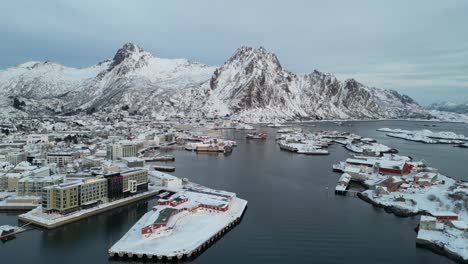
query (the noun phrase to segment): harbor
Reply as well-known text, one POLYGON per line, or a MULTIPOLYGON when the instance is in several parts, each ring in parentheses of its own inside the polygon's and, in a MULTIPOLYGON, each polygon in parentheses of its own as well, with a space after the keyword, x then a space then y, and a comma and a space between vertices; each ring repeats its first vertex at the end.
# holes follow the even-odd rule
MULTIPOLYGON (((412 230, 420 222, 419 217, 399 219, 385 214, 383 210, 367 206, 355 198, 362 189, 353 179, 343 195, 332 195, 340 175, 332 172, 331 164, 344 165, 334 167, 345 170, 350 165, 371 168, 370 158, 378 159, 392 154, 375 155, 350 152, 335 140, 346 144, 360 135, 364 138, 372 138, 381 144, 396 148, 407 157, 395 155, 387 159, 403 159, 415 164, 422 158, 448 175, 463 176, 456 165, 463 161, 464 150, 443 144, 428 145, 392 139, 375 130, 382 126, 405 126, 406 122, 368 122, 337 127, 325 122, 310 126, 310 131, 303 131, 306 135, 326 130, 331 135, 336 134, 337 138, 329 138, 332 143, 322 149, 330 151, 330 155, 314 157, 281 151, 273 136, 266 140, 246 140, 245 136, 252 131, 227 130, 217 137, 238 141, 239 145, 231 156, 217 155, 204 155, 178 150, 163 151, 163 155, 173 155, 177 161, 177 169, 174 173, 180 180, 157 178, 149 162, 151 183, 165 190, 178 190, 164 185, 173 186, 186 177, 195 182, 217 189, 234 191, 242 198, 247 197, 249 209, 242 219, 240 225, 232 225, 230 231, 202 247, 199 253, 182 255, 180 261, 195 263, 218 263, 221 255, 229 263, 240 263, 247 257, 253 262, 283 263, 290 260, 299 263, 304 263, 312 259, 324 262, 342 263, 348 261, 359 261, 363 263, 377 263, 388 255, 388 249, 399 253, 393 259, 402 263, 416 263, 420 261, 433 264, 448 262, 447 258, 415 246, 415 234, 412 230), (337 236, 348 245, 352 245, 357 237, 362 237, 359 246, 376 253, 371 255, 353 255, 356 247, 342 246, 343 253, 327 252, 322 257, 323 248, 334 248, 337 236), (383 243, 375 243, 375 234, 387 229, 391 233, 383 243), (270 240, 272 228, 276 234, 284 238, 281 245, 270 240), (344 216, 354 228, 348 229, 341 220, 344 216), (313 203, 290 202, 306 199, 313 198, 313 203), (345 132, 331 133, 341 128, 350 130, 347 136, 345 132), (298 226, 308 226, 308 230, 298 231, 298 226), (283 247, 288 247, 293 254, 285 253, 283 247), (280 213, 281 208, 288 208, 287 214, 280 213), (264 244, 265 248, 254 246, 257 242, 264 244), (316 211, 321 211, 324 217, 317 217, 316 211), (249 171, 258 170, 254 178, 249 171), (258 192, 258 184, 262 185, 262 192, 258 192), (294 224, 283 224, 292 220, 294 224), (407 160, 409 155, 415 160, 407 160), (222 162, 223 166, 214 166, 222 162)), ((121 250, 122 257, 109 255, 109 249, 115 244, 147 213, 153 210, 161 198, 177 198, 170 191, 167 196, 150 198, 134 202, 131 206, 124 206, 49 230, 35 229, 19 235, 10 243, 4 244, 4 258, 9 261, 32 262, 37 259, 48 260, 46 256, 31 257, 12 248, 14 243, 25 246, 35 239, 43 242, 31 245, 53 252, 59 258, 80 259, 80 255, 71 248, 79 248, 92 254, 94 260, 100 263, 128 261, 137 262, 167 262, 169 258, 150 255, 150 261, 148 255, 126 254, 127 250, 121 250), (69 248, 58 252, 55 246, 66 238, 69 248)), ((2 224, 18 225, 16 213, 3 213, 0 217, 2 224)), ((262 128, 262 132, 277 136, 274 128, 262 128)), ((378 178, 366 181, 370 190, 378 178)), ((439 129, 450 130, 457 126, 448 124, 439 129)), ((170 262, 177 262, 178 256, 172 256, 170 262)), ((347 173, 357 178, 351 170, 347 169, 347 173)), ((123 166, 132 164, 116 161, 123 166)))

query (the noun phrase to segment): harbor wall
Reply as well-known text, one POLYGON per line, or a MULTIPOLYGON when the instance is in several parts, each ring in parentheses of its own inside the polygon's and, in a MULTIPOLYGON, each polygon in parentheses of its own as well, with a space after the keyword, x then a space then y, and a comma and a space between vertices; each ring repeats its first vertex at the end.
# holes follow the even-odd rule
POLYGON ((49 224, 32 219, 28 218, 27 216, 19 215, 18 219, 23 222, 30 223, 37 226, 48 229, 53 229, 71 223, 93 216, 113 209, 134 203, 143 200, 149 199, 157 196, 159 192, 155 191, 140 196, 134 197, 130 199, 126 199, 114 204, 87 212, 61 221, 49 224))

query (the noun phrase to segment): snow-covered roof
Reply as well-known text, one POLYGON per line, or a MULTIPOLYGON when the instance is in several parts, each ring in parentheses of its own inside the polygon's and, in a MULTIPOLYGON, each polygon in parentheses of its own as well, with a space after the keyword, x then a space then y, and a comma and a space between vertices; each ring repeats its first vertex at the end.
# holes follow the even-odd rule
POLYGON ((454 226, 456 228, 461 230, 465 230, 468 229, 468 223, 464 222, 466 221, 456 220, 452 220, 451 222, 454 226))

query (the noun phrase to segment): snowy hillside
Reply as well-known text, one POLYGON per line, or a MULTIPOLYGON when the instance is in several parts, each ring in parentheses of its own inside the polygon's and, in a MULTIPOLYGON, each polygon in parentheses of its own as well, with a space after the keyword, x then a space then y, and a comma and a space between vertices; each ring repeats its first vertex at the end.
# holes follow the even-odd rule
POLYGON ((401 95, 394 91, 367 87, 353 79, 341 81, 334 76, 316 71, 306 75, 297 75, 282 68, 276 56, 263 48, 256 49, 248 47, 242 47, 220 68, 216 70, 210 81, 211 95, 206 107, 210 113, 216 113, 222 115, 233 113, 245 118, 254 120, 264 118, 269 119, 274 117, 326 119, 337 118, 387 118, 410 117, 423 117, 428 116, 422 108, 408 96, 401 95))
POLYGON ((251 121, 264 121, 276 119, 366 119, 389 118, 426 118, 431 116, 409 97, 393 91, 368 87, 352 79, 341 81, 331 74, 327 74, 317 71, 304 75, 298 75, 283 69, 277 57, 263 48, 241 47, 219 68, 196 63, 183 59, 165 59, 156 57, 134 44, 128 43, 117 51, 113 58, 88 68, 81 69, 71 68, 50 62, 30 62, 0 71, 0 95, 4 98, 0 102, 0 108, 21 112, 23 114, 55 114, 68 115, 98 112, 114 112, 123 111, 160 118, 172 116, 222 116, 229 115, 251 121))
POLYGON ((428 108, 428 109, 433 110, 449 112, 457 113, 462 114, 468 114, 468 102, 463 103, 459 104, 451 102, 439 102, 437 103, 431 104, 428 108))

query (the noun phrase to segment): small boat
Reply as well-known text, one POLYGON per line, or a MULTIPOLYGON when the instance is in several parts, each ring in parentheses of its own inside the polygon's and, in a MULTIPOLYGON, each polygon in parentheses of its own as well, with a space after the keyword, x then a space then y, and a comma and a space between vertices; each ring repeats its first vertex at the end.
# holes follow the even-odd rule
POLYGON ((333 164, 333 170, 334 172, 338 172, 343 173, 346 166, 346 163, 344 162, 339 162, 341 163, 333 164))
POLYGON ((296 152, 298 151, 297 147, 291 144, 290 144, 283 140, 280 140, 278 143, 278 144, 280 148, 280 149, 292 152, 296 152))
POLYGON ((320 149, 316 149, 310 148, 312 149, 298 149, 297 153, 299 154, 310 155, 329 155, 329 152, 326 150, 320 149))
POLYGON ((155 166, 151 166, 156 170, 158 171, 169 172, 173 172, 175 171, 175 167, 171 166, 153 165, 155 166))
POLYGON ((266 126, 270 127, 275 128, 283 127, 287 127, 288 125, 277 123, 271 123, 266 126))
POLYGON ((239 124, 236 128, 236 130, 255 130, 255 127, 252 126, 247 124, 239 124))
POLYGON ((247 134, 246 138, 249 139, 267 139, 268 135, 265 133, 250 133, 248 134, 247 134))
POLYGON ((329 153, 327 150, 321 149, 317 146, 311 145, 298 145, 301 147, 297 147, 297 152, 298 154, 313 155, 328 155, 329 153))
POLYGON ((464 148, 468 148, 468 143, 463 143, 465 144, 460 144, 455 146, 455 147, 464 148))

